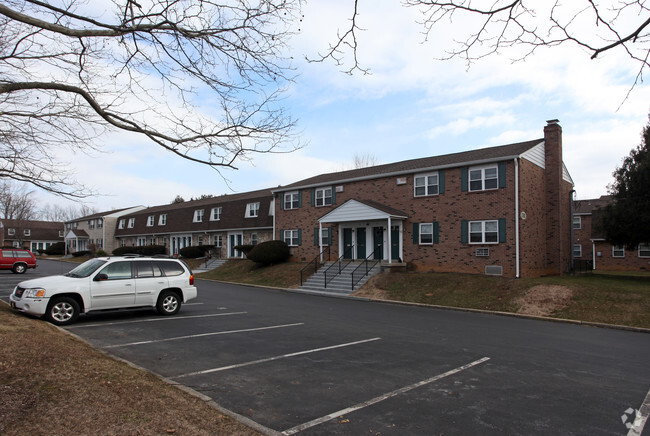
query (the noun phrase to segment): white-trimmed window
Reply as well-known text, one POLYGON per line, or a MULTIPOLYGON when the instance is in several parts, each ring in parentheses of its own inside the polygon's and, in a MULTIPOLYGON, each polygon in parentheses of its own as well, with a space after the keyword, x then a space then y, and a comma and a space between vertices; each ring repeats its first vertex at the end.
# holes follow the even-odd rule
POLYGON ((95 227, 95 220, 93 219, 88 221, 89 229, 94 229, 95 227))
POLYGON ((118 223, 118 229, 124 229, 125 227, 125 221, 124 219, 120 219, 118 223))
POLYGON ((203 220, 204 213, 204 209, 194 210, 194 215, 193 222, 202 222, 203 220))
POLYGON ((284 201, 283 208, 288 210, 289 209, 298 209, 300 206, 299 192, 298 191, 294 191, 292 192, 288 192, 284 194, 284 201))
POLYGON ((332 205, 332 190, 331 186, 326 188, 319 188, 315 189, 315 204, 317 207, 322 206, 332 205))
POLYGON ((414 178, 414 194, 416 197, 421 196, 428 196, 435 195, 439 194, 439 176, 437 172, 433 173, 417 175, 414 178))
POLYGON ((159 217, 158 225, 163 226, 165 226, 167 222, 167 214, 161 214, 159 217))
POLYGON ((469 191, 478 191, 496 189, 498 188, 498 165, 491 165, 489 166, 469 168, 469 191))
POLYGON ((210 221, 219 221, 221 218, 222 211, 222 207, 215 207, 211 209, 210 221))
POLYGON ((138 237, 137 240, 137 246, 146 246, 146 237, 138 237))
POLYGON ((255 217, 259 217, 259 213, 260 203, 258 202, 255 203, 248 203, 247 205, 245 217, 248 218, 255 217))
POLYGON ((469 244, 494 244, 498 243, 499 239, 498 231, 499 227, 497 220, 491 220, 487 221, 469 221, 469 244))
POLYGON ((257 245, 258 243, 258 234, 256 233, 251 233, 251 239, 250 244, 253 245, 257 245))
POLYGON ((419 223, 419 244, 433 244, 433 223, 419 223))
POLYGON ((582 221, 581 219, 582 217, 578 215, 574 215, 573 218, 572 223, 573 229, 581 229, 582 227, 582 221))
POLYGON ((644 258, 649 257, 650 257, 650 245, 649 243, 645 243, 643 244, 639 244, 638 249, 638 257, 644 258))
POLYGON ((11 236, 15 235, 15 229, 13 228, 8 228, 7 231, 8 235, 11 236))
POLYGON ((214 243, 215 247, 220 248, 222 247, 223 240, 223 236, 221 235, 215 235, 214 238, 214 243))
POLYGON ((573 256, 577 258, 578 257, 582 257, 582 245, 580 244, 574 244, 573 247, 573 256))
POLYGON ((154 225, 155 217, 152 215, 147 217, 147 222, 146 226, 148 227, 152 227, 154 225))
POLYGON ((31 230, 29 229, 24 229, 24 236, 30 236, 31 234, 31 230))
POLYGON ((104 219, 100 218, 98 219, 97 220, 97 228, 99 229, 103 228, 103 220, 104 219))
POLYGON ((624 258, 625 256, 625 250, 624 246, 613 246, 612 249, 612 257, 617 258, 624 258))
POLYGON ((300 244, 300 232, 297 228, 292 230, 284 230, 283 239, 285 243, 289 246, 299 246, 300 244))
POLYGON ((59 237, 64 237, 64 231, 59 231, 59 237))
POLYGON ((133 228, 135 223, 135 218, 129 218, 128 224, 128 228, 133 228))

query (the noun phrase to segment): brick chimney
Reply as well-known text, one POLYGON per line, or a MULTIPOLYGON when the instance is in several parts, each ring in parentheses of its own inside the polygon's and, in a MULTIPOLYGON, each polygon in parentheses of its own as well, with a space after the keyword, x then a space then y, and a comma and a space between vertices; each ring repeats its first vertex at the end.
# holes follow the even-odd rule
POLYGON ((563 274, 570 258, 570 192, 571 186, 563 181, 562 140, 562 129, 557 119, 548 120, 544 129, 545 151, 545 183, 546 205, 546 267, 549 274, 563 274))

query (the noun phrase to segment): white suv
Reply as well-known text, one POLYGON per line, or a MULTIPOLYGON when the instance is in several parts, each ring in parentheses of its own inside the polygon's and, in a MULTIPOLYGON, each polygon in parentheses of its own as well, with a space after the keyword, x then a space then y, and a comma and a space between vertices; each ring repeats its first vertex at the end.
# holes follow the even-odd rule
POLYGON ((62 276, 51 276, 24 281, 18 284, 10 296, 11 307, 31 315, 40 316, 57 325, 65 325, 73 323, 81 313, 99 310, 140 307, 155 307, 161 315, 174 315, 180 310, 181 304, 197 297, 197 292, 191 270, 182 262, 176 259, 135 257, 117 257, 97 258, 89 260, 62 276))

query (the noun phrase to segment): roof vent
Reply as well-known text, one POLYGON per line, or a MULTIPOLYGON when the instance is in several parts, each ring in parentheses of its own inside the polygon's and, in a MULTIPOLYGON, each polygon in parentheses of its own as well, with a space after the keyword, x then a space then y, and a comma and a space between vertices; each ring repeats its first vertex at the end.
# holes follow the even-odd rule
POLYGON ((553 119, 551 120, 547 120, 547 125, 551 125, 558 124, 559 122, 559 120, 557 119, 553 119))

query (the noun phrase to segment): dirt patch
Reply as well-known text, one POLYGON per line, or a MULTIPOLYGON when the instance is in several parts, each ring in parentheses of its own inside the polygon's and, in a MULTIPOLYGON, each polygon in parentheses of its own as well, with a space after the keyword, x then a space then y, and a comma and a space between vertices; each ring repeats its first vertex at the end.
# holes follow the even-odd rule
POLYGON ((572 290, 566 287, 558 285, 538 285, 527 290, 523 296, 514 301, 520 306, 516 313, 522 314, 540 316, 549 316, 554 312, 567 306, 571 301, 573 294, 572 290))
POLYGON ((388 292, 385 290, 378 287, 377 284, 381 277, 381 274, 379 274, 370 278, 363 286, 354 293, 352 295, 356 297, 366 298, 373 299, 384 300, 388 299, 388 292))

